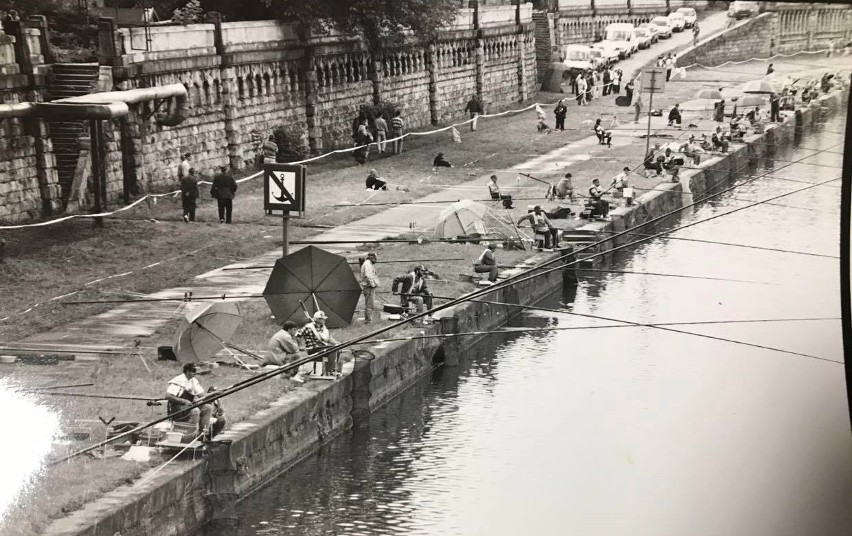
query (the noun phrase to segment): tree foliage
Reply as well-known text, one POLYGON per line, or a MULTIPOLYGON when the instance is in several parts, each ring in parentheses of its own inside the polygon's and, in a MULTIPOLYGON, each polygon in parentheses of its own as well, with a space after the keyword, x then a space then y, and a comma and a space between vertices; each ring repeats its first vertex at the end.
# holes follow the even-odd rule
POLYGON ((177 23, 185 25, 204 22, 204 11, 201 6, 199 0, 189 0, 185 6, 174 9, 171 20, 177 23))
POLYGON ((399 42, 410 34, 427 41, 432 40, 441 27, 451 21, 460 5, 458 0, 263 0, 278 18, 294 19, 315 29, 322 29, 322 21, 329 21, 338 29, 348 34, 362 36, 372 51, 381 49, 385 43, 399 42))

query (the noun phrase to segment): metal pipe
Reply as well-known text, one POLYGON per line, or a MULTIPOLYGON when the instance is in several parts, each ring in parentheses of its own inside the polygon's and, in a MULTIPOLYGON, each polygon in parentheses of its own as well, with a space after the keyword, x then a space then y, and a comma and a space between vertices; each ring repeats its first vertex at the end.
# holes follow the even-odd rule
POLYGON ((34 105, 35 111, 35 115, 48 119, 54 120, 73 119, 87 119, 108 120, 129 115, 129 108, 124 102, 94 103, 69 103, 57 101, 46 103, 37 103, 34 105))
POLYGON ((33 115, 35 108, 33 103, 26 102, 24 103, 0 104, 0 119, 27 117, 33 115))
POLYGON ((61 99, 53 102, 62 103, 93 104, 103 104, 119 102, 130 104, 135 104, 147 101, 170 98, 175 97, 179 102, 188 98, 187 90, 183 84, 170 84, 168 85, 134 89, 122 91, 103 92, 61 99))

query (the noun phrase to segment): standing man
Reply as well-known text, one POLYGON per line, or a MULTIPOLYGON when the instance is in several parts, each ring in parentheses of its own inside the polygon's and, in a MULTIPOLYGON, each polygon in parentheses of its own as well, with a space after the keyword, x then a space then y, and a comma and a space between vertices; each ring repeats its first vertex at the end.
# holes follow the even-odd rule
POLYGON ((559 100, 559 101, 554 110, 556 121, 556 129, 564 132, 565 126, 565 121, 567 113, 567 108, 565 105, 563 100, 559 100))
POLYGON ((638 123, 642 112, 642 108, 641 93, 637 90, 633 95, 633 104, 635 112, 634 123, 638 123))
MULTIPOLYGON (((269 355, 266 360, 265 364, 276 366, 283 366, 295 361, 301 357, 301 351, 295 337, 298 330, 297 323, 290 321, 285 321, 282 325, 282 329, 274 334, 268 343, 269 355)), ((298 373, 300 369, 296 368, 289 372, 290 379, 302 384, 304 381, 298 373)))
POLYGON ((365 164, 369 156, 370 144, 374 142, 373 137, 368 127, 368 121, 365 116, 360 122, 356 134, 356 144, 359 148, 354 151, 353 155, 359 165, 365 164))
POLYGON ((379 154, 385 152, 388 128, 388 125, 382 113, 375 119, 374 123, 377 133, 377 145, 379 154))
POLYGON ((780 99, 777 93, 771 93, 770 98, 770 122, 780 122, 780 99))
POLYGON ((474 273, 489 273, 489 281, 492 283, 496 282, 498 275, 498 266, 494 252, 497 246, 491 242, 478 258, 473 262, 474 273))
POLYGON ((666 71, 666 82, 670 81, 671 75, 674 65, 674 60, 670 52, 666 57, 663 63, 663 67, 665 67, 666 71))
POLYGON ((577 75, 577 102, 578 106, 581 106, 587 102, 587 84, 585 76, 586 74, 582 73, 577 75))
POLYGON ((468 102, 465 108, 465 112, 469 113, 471 121, 471 131, 477 131, 477 122, 476 118, 483 113, 482 105, 475 94, 468 102))
POLYGON ((274 135, 270 135, 264 143, 262 147, 263 157, 263 163, 273 163, 273 164, 277 162, 278 146, 275 142, 274 135))
POLYGON ((604 70, 602 79, 603 85, 602 95, 607 96, 610 92, 610 85, 612 81, 612 73, 611 69, 608 65, 604 70))
MULTIPOLYGON (((196 378, 197 369, 195 363, 188 363, 183 366, 183 373, 171 379, 168 383, 166 394, 168 415, 174 415, 173 420, 180 422, 188 422, 197 425, 196 436, 206 434, 214 408, 213 404, 205 404, 189 410, 182 409, 204 398, 205 392, 196 378)), ((214 423, 211 436, 218 434, 225 426, 225 417, 217 417, 216 423, 214 423)))
POLYGON ((191 168, 189 160, 190 156, 190 153, 185 153, 182 155, 182 159, 178 167, 178 180, 182 179, 188 176, 191 168))
POLYGON ((185 222, 194 222, 196 213, 197 201, 199 194, 198 184, 195 169, 191 168, 187 176, 181 178, 180 183, 183 213, 183 218, 185 222))
POLYGON ((699 27, 697 22, 695 22, 692 29, 693 35, 693 46, 697 46, 699 39, 700 28, 699 27))
POLYGON ((375 266, 377 259, 377 255, 371 251, 361 266, 360 272, 361 280, 360 281, 365 301, 364 321, 368 324, 372 322, 372 314, 375 310, 374 293, 376 288, 381 284, 375 266))
POLYGON ((557 244, 552 243, 553 236, 555 229, 543 211, 541 205, 535 205, 533 211, 522 217, 518 220, 517 225, 525 221, 529 221, 536 235, 542 235, 543 249, 548 249, 557 244))
POLYGON ((403 149, 403 137, 405 128, 403 119, 401 117, 401 112, 398 110, 394 112, 394 116, 391 120, 391 135, 394 140, 394 154, 400 154, 403 149))
POLYGON ((215 176, 211 189, 211 196, 217 200, 218 208, 218 212, 220 223, 231 223, 234 196, 237 190, 237 184, 230 171, 229 166, 225 165, 220 167, 220 173, 215 176))
POLYGON ((766 74, 767 76, 772 74, 774 71, 774 67, 772 63, 770 63, 767 68, 766 74))

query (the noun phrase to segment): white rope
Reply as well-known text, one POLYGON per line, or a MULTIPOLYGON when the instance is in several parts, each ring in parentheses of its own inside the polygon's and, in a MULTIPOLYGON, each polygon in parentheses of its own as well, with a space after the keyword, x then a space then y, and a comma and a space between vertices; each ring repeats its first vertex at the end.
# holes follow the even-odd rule
POLYGON ((172 462, 192 445, 196 441, 204 435, 200 434, 196 437, 182 449, 170 459, 160 466, 150 474, 135 485, 142 485, 151 479, 163 469, 172 462))

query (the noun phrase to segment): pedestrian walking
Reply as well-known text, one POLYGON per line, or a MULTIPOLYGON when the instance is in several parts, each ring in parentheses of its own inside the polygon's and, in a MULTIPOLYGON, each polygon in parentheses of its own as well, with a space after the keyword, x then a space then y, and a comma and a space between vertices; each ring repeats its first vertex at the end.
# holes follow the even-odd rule
POLYGON ((365 116, 361 121, 356 132, 355 139, 355 146, 358 148, 353 151, 353 156, 359 165, 364 165, 368 160, 370 144, 374 141, 373 136, 368 127, 368 121, 365 116))
POLYGON ((375 310, 374 296, 375 290, 380 286, 380 281, 375 266, 377 262, 377 254, 370 252, 360 268, 361 281, 360 281, 365 301, 364 318, 364 322, 368 324, 372 322, 372 315, 375 310))
POLYGON ((232 175, 229 166, 225 165, 220 167, 220 173, 215 176, 213 182, 211 189, 211 196, 217 200, 218 208, 218 212, 220 223, 230 224, 232 220, 233 202, 237 189, 237 184, 232 175))
POLYGON ((668 54, 664 61, 663 65, 666 70, 666 82, 670 81, 672 71, 674 67, 674 59, 671 54, 668 54))
POLYGON ((693 35, 693 46, 697 46, 699 39, 700 30, 699 26, 696 21, 693 25, 692 31, 693 35))
POLYGON ((567 108, 565 105, 563 100, 560 100, 556 106, 554 110, 556 121, 556 130, 564 131, 565 127, 565 121, 567 113, 567 108))
POLYGON ((578 75, 577 86, 578 90, 577 95, 577 102, 578 106, 584 105, 587 101, 587 84, 586 79, 584 75, 578 75))
POLYGON ((263 163, 273 163, 273 164, 277 162, 278 146, 275 140, 274 135, 270 135, 264 143, 262 147, 263 163))
POLYGON ((196 172, 195 168, 191 168, 187 176, 183 177, 180 182, 181 196, 182 200, 183 218, 185 222, 194 222, 196 215, 197 200, 199 196, 199 192, 196 172))
POLYGON ((191 168, 191 165, 189 160, 191 155, 187 152, 182 155, 182 158, 177 170, 178 180, 182 179, 188 176, 191 168))
POLYGON ((398 110, 394 112, 394 116, 391 120, 391 136, 393 140, 393 146, 394 154, 400 154, 403 149, 403 144, 404 138, 401 137, 405 134, 405 129, 404 122, 401 116, 401 112, 398 110))
POLYGON ((612 75, 611 71, 609 67, 604 70, 602 79, 603 85, 602 93, 604 97, 605 96, 609 95, 611 86, 610 86, 612 79, 612 75))
POLYGON ((634 106, 635 112, 634 123, 638 123, 642 110, 641 94, 637 91, 634 95, 634 106))
POLYGON ((471 131, 477 131, 477 117, 483 113, 482 104, 475 94, 467 103, 464 111, 469 113, 471 121, 470 126, 471 131))
POLYGON ((383 153, 385 152, 388 129, 388 124, 384 117, 384 114, 380 114, 374 121, 374 125, 376 129, 376 137, 378 152, 383 153))

